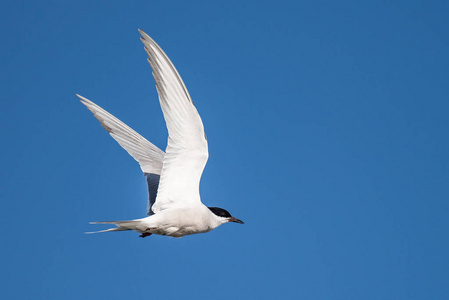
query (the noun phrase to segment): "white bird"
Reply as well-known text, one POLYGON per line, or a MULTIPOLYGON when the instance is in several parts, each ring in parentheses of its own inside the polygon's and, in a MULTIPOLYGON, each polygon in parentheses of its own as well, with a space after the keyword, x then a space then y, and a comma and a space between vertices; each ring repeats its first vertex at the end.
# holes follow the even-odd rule
POLYGON ((222 208, 205 206, 201 201, 199 191, 200 179, 208 158, 208 145, 202 121, 181 78, 170 60, 160 47, 143 31, 139 30, 153 73, 159 98, 169 135, 165 153, 118 119, 91 101, 79 95, 80 100, 94 115, 109 133, 139 164, 147 180, 149 197, 147 217, 128 221, 94 222, 90 224, 113 224, 117 227, 96 232, 104 232, 133 230, 140 233, 140 237, 145 237, 154 234, 181 237, 192 234, 208 232, 227 222, 244 223, 222 208))

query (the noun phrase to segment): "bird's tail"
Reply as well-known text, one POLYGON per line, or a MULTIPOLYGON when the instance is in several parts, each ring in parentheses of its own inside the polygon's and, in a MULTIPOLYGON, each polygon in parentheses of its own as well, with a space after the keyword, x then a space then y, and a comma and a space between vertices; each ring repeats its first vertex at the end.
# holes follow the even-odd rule
POLYGON ((104 232, 121 231, 134 230, 135 228, 135 221, 108 221, 106 222, 90 222, 90 224, 113 224, 117 226, 116 228, 112 228, 104 230, 91 232, 86 232, 86 234, 100 233, 104 232))

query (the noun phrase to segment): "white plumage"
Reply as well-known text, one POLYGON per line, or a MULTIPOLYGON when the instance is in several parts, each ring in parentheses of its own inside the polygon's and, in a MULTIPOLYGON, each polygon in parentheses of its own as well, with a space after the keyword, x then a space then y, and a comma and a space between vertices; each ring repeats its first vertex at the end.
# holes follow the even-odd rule
POLYGON ((170 60, 158 45, 143 31, 139 30, 142 36, 141 40, 145 47, 156 84, 160 103, 164 116, 169 136, 165 153, 115 117, 91 101, 77 94, 81 101, 94 115, 115 140, 138 162, 147 179, 149 195, 149 217, 129 221, 95 222, 118 225, 117 227, 98 232, 133 230, 141 233, 141 237, 157 234, 179 237, 190 234, 207 232, 226 222, 244 223, 231 216, 226 210, 214 207, 208 208, 200 201, 199 187, 200 179, 208 158, 208 145, 202 121, 181 78, 170 60))

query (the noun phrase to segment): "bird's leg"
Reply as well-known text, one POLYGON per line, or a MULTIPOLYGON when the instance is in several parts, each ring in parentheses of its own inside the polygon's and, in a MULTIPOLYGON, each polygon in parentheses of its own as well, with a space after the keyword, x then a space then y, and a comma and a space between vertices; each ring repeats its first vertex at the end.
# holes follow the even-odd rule
POLYGON ((139 237, 145 238, 146 237, 151 235, 153 234, 149 232, 154 229, 155 229, 154 227, 152 228, 147 228, 139 237))

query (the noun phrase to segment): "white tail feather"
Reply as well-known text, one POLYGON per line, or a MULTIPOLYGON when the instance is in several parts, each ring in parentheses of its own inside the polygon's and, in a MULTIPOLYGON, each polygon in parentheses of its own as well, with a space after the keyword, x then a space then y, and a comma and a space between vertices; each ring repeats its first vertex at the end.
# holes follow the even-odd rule
POLYGON ((134 230, 135 228, 135 222, 133 221, 108 221, 104 222, 90 222, 90 224, 113 224, 117 226, 116 228, 112 228, 104 230, 91 232, 86 232, 86 234, 99 233, 105 232, 120 231, 134 230))
POLYGON ((125 231, 130 230, 132 229, 128 229, 123 227, 115 227, 117 228, 112 228, 104 230, 91 232, 85 232, 85 234, 104 233, 102 232, 122 231, 125 231))

